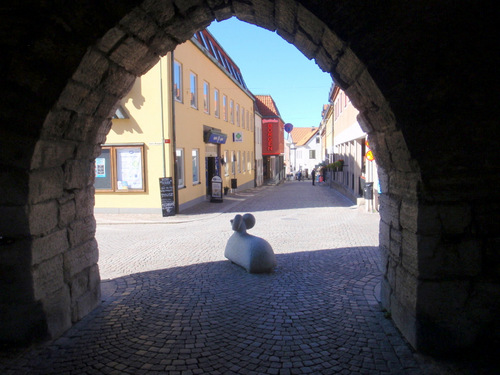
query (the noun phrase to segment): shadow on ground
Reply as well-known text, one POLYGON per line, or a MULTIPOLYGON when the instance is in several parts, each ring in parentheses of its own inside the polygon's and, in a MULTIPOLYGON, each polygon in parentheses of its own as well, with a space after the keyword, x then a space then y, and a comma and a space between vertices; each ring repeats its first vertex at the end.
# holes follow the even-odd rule
POLYGON ((2 374, 92 374, 115 373, 151 374, 180 373, 226 374, 301 373, 326 374, 346 373, 353 374, 442 374, 491 373, 476 367, 472 373, 468 363, 453 367, 451 363, 441 363, 438 368, 435 361, 414 354, 379 306, 375 294, 381 277, 376 262, 379 250, 375 247, 353 247, 277 255, 278 266, 272 274, 249 274, 241 268, 227 261, 198 264, 130 275, 103 283, 103 304, 56 341, 3 363, 0 367, 2 374))

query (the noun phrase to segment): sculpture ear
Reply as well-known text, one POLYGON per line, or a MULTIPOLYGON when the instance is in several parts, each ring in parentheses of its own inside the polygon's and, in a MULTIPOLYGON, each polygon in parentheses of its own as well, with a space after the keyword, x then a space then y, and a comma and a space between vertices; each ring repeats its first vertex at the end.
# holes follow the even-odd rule
POLYGON ((256 220, 254 216, 252 214, 248 213, 243 215, 243 219, 245 223, 246 228, 249 229, 253 228, 255 224, 256 220))
POLYGON ((235 231, 238 231, 240 228, 243 221, 243 217, 241 215, 237 214, 231 221, 232 225, 232 229, 235 231))

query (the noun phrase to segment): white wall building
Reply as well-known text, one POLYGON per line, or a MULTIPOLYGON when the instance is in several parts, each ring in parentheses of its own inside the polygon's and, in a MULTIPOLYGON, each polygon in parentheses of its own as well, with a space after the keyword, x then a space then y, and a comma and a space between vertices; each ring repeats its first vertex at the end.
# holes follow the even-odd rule
POLYGON ((313 168, 322 162, 321 148, 321 139, 318 132, 319 129, 315 127, 302 128, 298 127, 293 129, 290 133, 291 141, 289 142, 290 146, 290 155, 291 173, 296 173, 301 170, 303 178, 308 178, 313 168))

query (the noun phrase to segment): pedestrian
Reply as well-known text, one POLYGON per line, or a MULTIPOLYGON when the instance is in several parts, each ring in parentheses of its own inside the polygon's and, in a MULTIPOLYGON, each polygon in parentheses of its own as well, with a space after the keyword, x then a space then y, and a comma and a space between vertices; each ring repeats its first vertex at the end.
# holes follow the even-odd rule
POLYGON ((298 181, 301 181, 302 173, 300 169, 298 172, 298 181))
POLYGON ((315 185, 315 179, 316 173, 315 169, 312 169, 311 175, 312 179, 312 185, 315 185))

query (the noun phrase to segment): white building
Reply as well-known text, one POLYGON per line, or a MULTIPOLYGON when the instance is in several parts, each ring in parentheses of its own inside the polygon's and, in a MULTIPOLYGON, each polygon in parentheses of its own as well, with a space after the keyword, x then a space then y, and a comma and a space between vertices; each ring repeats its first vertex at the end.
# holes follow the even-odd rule
POLYGON ((321 140, 318 131, 319 129, 315 127, 306 127, 308 128, 295 127, 289 134, 288 142, 290 149, 290 173, 296 174, 298 171, 302 171, 303 178, 309 178, 312 169, 322 162, 321 147, 321 140))

